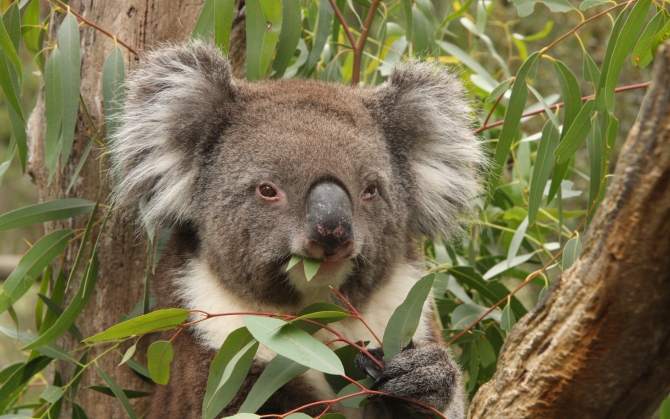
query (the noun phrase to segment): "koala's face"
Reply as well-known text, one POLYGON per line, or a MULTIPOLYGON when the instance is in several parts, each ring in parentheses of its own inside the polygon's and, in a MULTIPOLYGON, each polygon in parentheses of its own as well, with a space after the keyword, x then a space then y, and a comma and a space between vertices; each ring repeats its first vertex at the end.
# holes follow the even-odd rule
POLYGON ((383 282, 396 265, 412 259, 415 237, 447 237, 459 231, 459 217, 470 209, 478 191, 477 166, 483 158, 476 140, 469 132, 469 110, 453 77, 427 65, 405 65, 392 75, 390 81, 373 90, 299 80, 250 83, 232 79, 228 64, 214 48, 197 43, 184 47, 171 47, 153 54, 130 80, 123 128, 114 138, 113 149, 116 165, 123 180, 116 192, 120 202, 133 205, 143 200, 145 222, 155 225, 178 225, 187 223, 195 228, 199 244, 198 253, 229 288, 245 299, 299 305, 305 295, 331 286, 370 289, 383 282), (292 254, 324 260, 316 277, 307 283, 300 265, 287 272, 285 268, 292 254))
POLYGON ((209 260, 217 260, 215 267, 225 278, 242 273, 247 283, 274 281, 286 286, 286 280, 297 289, 327 285, 338 286, 354 271, 365 270, 368 261, 389 266, 391 256, 407 243, 408 212, 397 186, 397 174, 391 162, 391 156, 381 130, 359 98, 353 99, 355 90, 339 85, 291 81, 249 85, 237 95, 231 123, 211 152, 211 157, 199 180, 197 202, 202 244, 209 260), (293 254, 324 260, 317 276, 308 284, 300 265, 285 274, 286 265, 293 254), (386 252, 386 247, 394 248, 394 252, 386 252))

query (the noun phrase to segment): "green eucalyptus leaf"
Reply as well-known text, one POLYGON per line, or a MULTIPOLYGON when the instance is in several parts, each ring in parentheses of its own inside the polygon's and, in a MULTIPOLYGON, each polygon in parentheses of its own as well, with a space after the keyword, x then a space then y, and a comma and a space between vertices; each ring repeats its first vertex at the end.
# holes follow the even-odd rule
POLYGON ((235 0, 216 0, 214 7, 214 17, 215 21, 214 26, 214 33, 215 45, 227 56, 229 44, 230 36, 232 27, 234 7, 235 0))
POLYGON ((217 386, 207 404, 203 406, 203 419, 215 419, 219 414, 233 399, 246 379, 249 370, 253 362, 254 357, 259 346, 258 342, 252 339, 232 357, 225 367, 217 386))
POLYGON ((229 362, 249 343, 254 340, 246 327, 241 327, 230 333, 224 342, 211 364, 205 394, 202 405, 202 411, 205 412, 209 404, 221 381, 224 372, 229 362))
POLYGON ((19 262, 17 266, 4 282, 3 292, 0 296, 0 313, 6 311, 9 307, 20 299, 30 288, 43 269, 50 263, 65 249, 72 234, 72 230, 57 230, 43 237, 30 248, 19 262))
POLYGON ((410 342, 419 325, 424 304, 427 299, 432 287, 435 278, 435 274, 429 274, 422 278, 413 285, 404 301, 398 306, 390 318, 385 330, 383 338, 384 357, 387 362, 402 351, 410 342))
POLYGON ((584 58, 583 65, 584 81, 593 83, 594 85, 598 85, 600 77, 600 71, 599 69, 589 54, 585 51, 583 51, 584 58))
POLYGON ((53 361, 52 358, 45 356, 39 356, 22 365, 21 367, 16 368, 12 374, 4 381, 4 383, 0 389, 0 401, 4 401, 18 389, 22 388, 31 379, 53 361))
POLYGON ((5 19, 0 19, 0 48, 4 53, 7 59, 12 65, 19 77, 22 75, 22 68, 19 57, 17 51, 14 46, 3 21, 5 19))
POLYGON ((150 345, 147 355, 148 361, 148 370, 153 381, 158 384, 165 385, 169 382, 170 374, 170 362, 172 362, 174 356, 172 344, 167 341, 157 341, 150 345))
POLYGON ((592 7, 593 7, 605 4, 611 4, 610 0, 584 0, 580 5, 580 10, 584 11, 592 7))
POLYGON ((214 10, 216 2, 222 0, 205 0, 200 14, 190 36, 190 40, 200 39, 205 41, 210 39, 215 27, 215 12, 214 10))
POLYGON ((546 122, 541 135, 531 178, 528 206, 528 219, 531 226, 535 223, 540 205, 544 194, 545 187, 549 179, 552 170, 554 166, 554 152, 559 142, 559 131, 550 120, 546 122))
POLYGON ((103 92, 103 97, 105 121, 105 134, 109 137, 113 135, 118 129, 120 124, 116 117, 122 109, 125 98, 125 62, 121 48, 117 44, 104 62, 102 78, 103 92))
POLYGON ((321 265, 322 260, 318 259, 307 258, 303 258, 303 265, 305 277, 309 281, 316 275, 321 265))
POLYGON ((281 0, 247 0, 246 5, 246 34, 247 38, 246 69, 247 79, 251 81, 264 79, 267 74, 269 66, 277 44, 282 26, 282 7, 281 0))
POLYGON ((665 24, 665 9, 658 12, 645 28, 638 40, 633 50, 631 59, 633 64, 642 68, 646 67, 650 63, 653 58, 653 47, 657 36, 665 24))
POLYGON ((107 374, 100 366, 96 365, 96 369, 98 374, 107 384, 112 391, 114 395, 119 401, 123 407, 126 413, 130 419, 137 419, 137 416, 128 398, 125 393, 112 377, 107 374))
POLYGON ((309 75, 313 70, 315 65, 319 60, 323 52, 327 40, 330 33, 331 24, 334 17, 334 11, 331 5, 328 1, 319 1, 318 8, 318 18, 315 30, 314 31, 315 35, 312 47, 303 70, 303 76, 309 75))
POLYGON ((339 358, 326 346, 304 331, 297 328, 278 319, 255 316, 243 316, 244 323, 255 338, 270 349, 285 357, 321 372, 332 374, 344 374, 344 368, 339 358))
POLYGON ((32 205, 3 214, 0 218, 0 231, 11 229, 44 222, 71 218, 88 212, 92 210, 94 206, 94 202, 88 200, 73 198, 54 200, 43 203, 32 205))
POLYGON ((579 236, 575 236, 566 243, 563 255, 562 266, 563 272, 570 268, 575 261, 576 261, 580 254, 582 245, 579 236))
POLYGON ((45 137, 45 165, 49 170, 49 181, 54 174, 58 161, 58 157, 62 149, 62 142, 60 138, 62 119, 62 85, 61 72, 60 51, 56 46, 52 51, 46 65, 44 82, 45 84, 45 106, 47 127, 45 137))
POLYGON ((525 236, 527 228, 529 224, 529 219, 527 216, 519 225, 512 238, 508 251, 507 260, 508 266, 511 266, 512 262, 516 256, 525 236))
POLYGON ((591 125, 591 113, 595 104, 595 99, 589 99, 583 106, 573 123, 556 149, 554 153, 557 158, 557 163, 561 164, 567 162, 577 151, 586 138, 590 131, 591 125))
POLYGON ((79 107, 80 89, 81 82, 80 69, 81 62, 80 51, 80 39, 78 23, 76 17, 69 11, 60 27, 59 36, 60 58, 61 69, 60 69, 62 88, 62 135, 63 165, 69 157, 73 142, 79 107))
POLYGON ((565 133, 569 129, 579 112, 582 106, 581 99, 581 92, 579 86, 579 82, 572 72, 565 64, 557 60, 553 61, 555 71, 564 101, 564 116, 563 129, 565 133))
POLYGON ((57 319, 53 326, 40 335, 39 339, 22 349, 33 349, 51 342, 71 327, 80 314, 83 310, 93 292, 94 287, 97 282, 99 262, 97 253, 94 253, 92 258, 87 264, 78 290, 70 302, 68 306, 57 319))
MULTIPOLYGON (((145 397, 151 395, 150 392, 141 391, 129 389, 121 389, 124 394, 128 399, 145 397)), ((93 385, 92 386, 88 386, 85 388, 113 397, 117 397, 113 391, 110 387, 97 385, 93 385)))
MULTIPOLYGON (((76 361, 65 349, 53 342, 37 348, 35 350, 39 353, 54 359, 62 360, 63 361, 76 363, 76 361)), ((3 326, 0 326, 0 332, 1 332, 12 339, 17 340, 25 344, 29 344, 37 340, 38 336, 30 333, 16 330, 16 329, 3 326)))
POLYGON ((504 122, 496 150, 493 164, 490 172, 488 186, 487 205, 491 200, 495 192, 502 169, 506 161, 513 141, 516 136, 528 94, 526 79, 539 58, 539 52, 535 52, 526 60, 518 71, 512 91, 509 103, 504 118, 504 122))
POLYGON ((119 366, 125 363, 130 359, 131 359, 134 354, 136 351, 136 344, 134 344, 128 348, 125 353, 120 363, 118 364, 119 366))
POLYGON ((276 55, 273 63, 273 67, 278 77, 282 77, 290 63, 299 42, 302 29, 302 22, 300 0, 282 0, 282 25, 278 43, 276 55))
POLYGON ((40 399, 43 399, 50 403, 56 403, 63 395, 63 387, 50 386, 46 388, 40 395, 40 399))
MULTIPOLYGON (((616 41, 610 65, 606 73, 606 79, 604 91, 606 102, 607 110, 611 112, 614 108, 615 99, 614 98, 616 86, 626 57, 630 52, 639 36, 647 16, 652 0, 638 0, 632 10, 628 18, 624 24, 616 41)), ((602 109, 598 108, 599 112, 602 109)), ((605 72, 603 67, 603 74, 605 72)))
POLYGON ((515 78, 509 78, 499 84, 493 89, 488 97, 485 102, 488 103, 492 103, 498 100, 509 88, 513 82, 515 78))
POLYGON ((159 310, 126 321, 111 327, 105 331, 84 340, 84 342, 88 342, 117 339, 163 330, 168 330, 176 327, 186 320, 190 314, 189 310, 178 308, 159 310))
POLYGON ((247 396, 239 411, 244 412, 254 413, 280 388, 294 378, 306 372, 309 368, 280 355, 276 355, 267 365, 247 396))
POLYGON ((564 13, 573 10, 574 7, 566 0, 513 0, 514 5, 517 7, 517 10, 520 17, 525 17, 531 14, 533 11, 536 3, 542 3, 546 5, 553 13, 562 12, 564 13))
POLYGON ((514 313, 509 304, 507 304, 502 311, 502 315, 500 325, 501 329, 510 332, 512 328, 516 323, 516 319, 514 313))

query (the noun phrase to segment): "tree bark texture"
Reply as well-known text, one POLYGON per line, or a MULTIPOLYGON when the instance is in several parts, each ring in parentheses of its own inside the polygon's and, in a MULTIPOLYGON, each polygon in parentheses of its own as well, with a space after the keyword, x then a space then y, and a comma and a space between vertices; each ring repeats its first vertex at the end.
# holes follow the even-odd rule
MULTIPOLYGON (((120 315, 129 313, 143 297, 146 262, 146 241, 143 234, 138 234, 133 225, 118 217, 111 217, 98 250, 100 265, 98 280, 94 293, 76 323, 84 336, 92 336, 119 322, 120 315)), ((141 52, 165 42, 183 42, 187 40, 202 8, 204 0, 70 0, 69 6, 89 21, 107 30, 141 52)), ((48 172, 44 165, 44 138, 46 130, 43 95, 38 101, 28 124, 30 143, 29 170, 36 186, 40 202, 69 197, 77 197, 96 201, 101 177, 107 176, 105 150, 97 145, 92 150, 71 191, 66 195, 67 188, 93 132, 80 109, 72 153, 48 184, 48 172)), ((81 95, 94 122, 101 131, 103 127, 102 70, 105 59, 114 47, 114 41, 94 28, 82 24, 80 31, 81 41, 81 95)), ((126 418, 126 414, 116 399, 85 388, 89 385, 104 383, 92 367, 84 375, 76 400, 92 418, 126 418)), ((127 366, 117 367, 122 355, 112 354, 101 359, 98 364, 113 377, 122 388, 149 390, 149 386, 141 381, 127 366)), ((85 228, 88 214, 69 221, 46 224, 46 233, 61 228, 85 228)), ((71 267, 80 243, 76 242, 68 247, 63 263, 66 277, 71 267)), ((57 342, 69 351, 82 345, 69 334, 64 334, 57 342)), ((233 46, 231 50, 241 62, 235 62, 236 73, 243 76, 244 44, 242 39, 242 53, 233 46)), ((68 303, 79 287, 82 268, 65 295, 64 305, 68 303)), ((58 39, 58 30, 63 19, 62 15, 54 14, 50 31, 51 39, 58 39)), ((65 384, 72 376, 74 365, 61 363, 58 367, 65 384)), ((139 417, 146 412, 148 405, 146 398, 132 399, 139 417)), ((126 68, 131 71, 140 58, 125 50, 126 68)), ((71 417, 71 407, 66 403, 61 417, 71 417)), ((90 362, 102 349, 93 349, 87 357, 90 362)), ((233 33, 243 32, 238 26, 243 17, 239 15, 233 33)), ((136 357, 141 360, 146 351, 138 348, 136 357)), ((105 199, 110 189, 104 189, 102 195, 104 204, 110 204, 105 199)), ((98 235, 95 230, 91 235, 93 239, 98 235)))
POLYGON ((499 358, 497 371, 492 380, 480 388, 473 401, 469 413, 469 419, 489 418, 582 418, 587 419, 650 418, 670 390, 670 43, 660 49, 656 58, 653 81, 637 122, 624 145, 605 199, 595 215, 585 238, 581 256, 533 311, 518 322, 509 335, 499 358))

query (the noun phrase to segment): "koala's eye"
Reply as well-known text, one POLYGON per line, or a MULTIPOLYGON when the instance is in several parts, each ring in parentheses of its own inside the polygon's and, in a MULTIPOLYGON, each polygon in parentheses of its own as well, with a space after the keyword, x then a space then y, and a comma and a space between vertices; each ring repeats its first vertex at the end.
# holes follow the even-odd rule
POLYGON ((371 200, 375 198, 377 194, 377 186, 373 184, 373 185, 368 186, 364 191, 362 195, 362 199, 367 201, 371 200))
POLYGON ((271 186, 267 185, 260 185, 258 188, 258 193, 262 199, 272 200, 277 197, 277 192, 271 186))

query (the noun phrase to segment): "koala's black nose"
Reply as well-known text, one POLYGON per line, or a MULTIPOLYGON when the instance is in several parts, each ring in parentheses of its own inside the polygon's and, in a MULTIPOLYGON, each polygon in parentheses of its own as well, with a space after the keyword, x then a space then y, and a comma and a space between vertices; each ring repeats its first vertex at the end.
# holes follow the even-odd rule
POLYGON ((307 251, 311 257, 322 259, 338 259, 346 257, 353 248, 352 222, 353 218, 351 201, 346 191, 336 183, 329 181, 325 181, 314 186, 308 195, 306 203, 307 223, 307 251))

